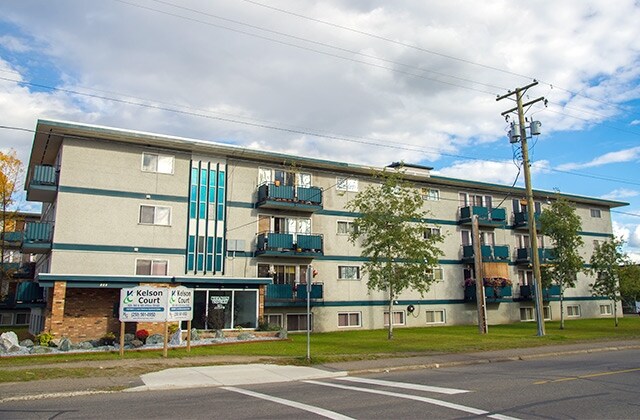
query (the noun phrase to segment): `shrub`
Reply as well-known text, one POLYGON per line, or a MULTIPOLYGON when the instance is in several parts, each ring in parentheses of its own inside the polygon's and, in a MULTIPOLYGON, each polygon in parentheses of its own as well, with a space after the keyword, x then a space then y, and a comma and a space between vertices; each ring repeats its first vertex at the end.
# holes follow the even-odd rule
POLYGON ((37 335, 35 338, 35 342, 41 346, 49 346, 50 343, 53 338, 52 334, 46 332, 42 332, 42 333, 37 335))
POLYGON ((102 337, 101 337, 100 341, 102 345, 113 345, 115 342, 116 335, 112 332, 108 332, 102 337))
POLYGON ((171 335, 175 334, 179 329, 179 325, 177 324, 172 324, 168 326, 168 334, 171 335))
POLYGON ((150 334, 149 333, 146 329, 136 330, 135 336, 136 338, 144 343, 150 334))

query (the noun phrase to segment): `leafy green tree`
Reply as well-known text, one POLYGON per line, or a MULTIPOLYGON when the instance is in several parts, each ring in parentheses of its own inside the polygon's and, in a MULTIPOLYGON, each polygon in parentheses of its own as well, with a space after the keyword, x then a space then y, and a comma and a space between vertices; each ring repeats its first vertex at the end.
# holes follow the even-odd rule
POLYGON ((362 271, 368 274, 368 289, 388 292, 388 303, 387 307, 389 314, 388 339, 393 339, 393 309, 394 301, 406 288, 412 288, 424 295, 436 279, 429 274, 437 264, 439 256, 444 255, 437 245, 444 240, 441 235, 425 235, 427 212, 422 210, 424 201, 419 191, 404 180, 401 169, 397 171, 383 171, 375 174, 375 179, 379 180, 380 184, 368 186, 349 201, 346 208, 361 215, 354 221, 354 229, 349 237, 352 243, 360 243, 362 247, 361 255, 367 259, 362 271))
POLYGON ((596 278, 595 282, 591 285, 593 295, 604 296, 613 301, 613 307, 615 323, 616 328, 618 325, 617 306, 617 302, 621 301, 620 286, 619 280, 622 267, 629 264, 629 260, 626 254, 622 250, 623 241, 621 239, 613 238, 596 246, 590 260, 591 267, 590 271, 596 278))
POLYGON ((627 302, 635 306, 635 302, 640 301, 640 265, 634 264, 629 264, 621 267, 619 275, 620 293, 624 302, 627 302))
POLYGON ((18 190, 19 182, 22 172, 22 162, 18 159, 15 151, 11 150, 6 153, 0 151, 0 252, 0 298, 4 297, 8 288, 8 282, 12 276, 12 271, 6 268, 7 249, 5 241, 6 237, 5 233, 15 230, 16 217, 15 200, 15 195, 18 190))
POLYGON ((560 329, 564 329, 564 289, 575 287, 578 273, 583 270, 584 261, 579 253, 579 249, 584 243, 579 233, 581 226, 581 219, 576 213, 575 208, 569 201, 560 197, 548 207, 544 209, 540 217, 541 227, 541 232, 552 239, 555 247, 554 256, 542 270, 542 285, 557 284, 560 289, 560 329))

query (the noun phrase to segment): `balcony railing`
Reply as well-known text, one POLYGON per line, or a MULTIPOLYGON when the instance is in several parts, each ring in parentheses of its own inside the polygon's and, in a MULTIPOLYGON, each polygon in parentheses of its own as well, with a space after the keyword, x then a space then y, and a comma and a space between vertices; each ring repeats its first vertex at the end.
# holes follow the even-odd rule
POLYGON ((0 263, 0 266, 4 275, 11 278, 16 279, 33 279, 35 272, 35 263, 27 262, 29 263, 11 262, 6 263, 0 263))
MULTIPOLYGON (((482 262, 508 262, 509 258, 509 249, 508 245, 481 245, 482 262)), ((462 248, 462 260, 466 263, 473 263, 475 255, 473 245, 464 245, 462 248)))
POLYGON ((472 216, 477 215, 478 217, 478 223, 480 226, 491 227, 500 226, 506 224, 506 210, 503 208, 493 208, 491 209, 487 207, 477 206, 468 206, 460 208, 460 224, 470 224, 472 220, 472 216))
POLYGON ((257 238, 256 255, 299 257, 311 257, 323 255, 323 239, 322 235, 281 233, 260 233, 257 238))
MULTIPOLYGON (((516 264, 523 265, 521 264, 528 265, 532 263, 532 248, 518 248, 516 251, 516 264)), ((555 259, 555 248, 538 248, 538 252, 540 263, 543 264, 547 263, 555 259)))
POLYGON ((45 165, 37 165, 33 168, 27 192, 27 200, 31 201, 50 202, 54 201, 57 192, 58 182, 57 171, 53 166, 45 165))
MULTIPOLYGON (((307 293, 306 284, 299 284, 296 286, 289 284, 269 284, 267 286, 265 298, 268 301, 306 301, 307 293)), ((323 283, 312 283, 310 298, 315 300, 323 298, 323 283)))
MULTIPOLYGON (((560 296, 560 287, 557 285, 553 285, 547 288, 543 288, 542 292, 543 300, 547 300, 552 297, 560 296)), ((528 300, 532 299, 535 295, 535 287, 528 285, 520 285, 520 298, 528 300)))
POLYGON ((27 253, 46 253, 51 249, 52 241, 53 227, 51 223, 41 222, 29 222, 26 224, 24 238, 22 246, 22 252, 27 253))
MULTIPOLYGON (((504 286, 500 287, 484 286, 485 298, 488 301, 498 301, 502 299, 506 299, 511 298, 512 294, 512 286, 504 286)), ((469 285, 465 287, 464 299, 468 301, 476 301, 476 285, 469 285)))
POLYGON ((323 191, 318 187, 306 187, 287 185, 283 185, 275 183, 269 183, 258 186, 258 190, 256 207, 279 209, 288 209, 300 211, 314 212, 323 208, 322 199, 323 191))
MULTIPOLYGON (((513 227, 516 229, 524 229, 528 228, 528 212, 514 212, 514 218, 513 227)), ((535 212, 534 215, 537 230, 540 230, 541 226, 539 218, 540 214, 535 212)))

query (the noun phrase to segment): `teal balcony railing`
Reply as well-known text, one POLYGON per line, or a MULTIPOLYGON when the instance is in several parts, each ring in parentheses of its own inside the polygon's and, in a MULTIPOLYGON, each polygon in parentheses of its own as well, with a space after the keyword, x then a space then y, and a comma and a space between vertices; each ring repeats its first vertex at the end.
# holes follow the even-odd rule
POLYGON ((58 179, 56 170, 53 166, 45 165, 37 165, 33 168, 27 191, 27 200, 32 201, 51 202, 54 200, 57 193, 58 179))
MULTIPOLYGON (((532 263, 532 248, 518 248, 516 251, 516 264, 521 264, 527 265, 532 263)), ((541 265, 547 263, 555 259, 555 248, 538 248, 538 254, 541 265)))
MULTIPOLYGON (((508 299, 512 297, 512 286, 504 286, 500 287, 484 286, 485 298, 488 301, 497 301, 503 299, 508 299)), ((464 295, 465 300, 470 301, 476 301, 476 285, 469 285, 465 286, 464 295)))
POLYGON ((306 187, 287 185, 283 185, 275 183, 269 183, 258 186, 258 190, 256 207, 280 209, 288 209, 292 210, 313 212, 322 209, 323 205, 322 202, 323 190, 317 187, 306 187))
POLYGON ((323 254, 323 239, 322 235, 305 234, 295 233, 297 234, 283 233, 260 233, 257 238, 256 255, 284 256, 295 257, 311 257, 323 254))
MULTIPOLYGON (((513 227, 517 229, 523 229, 528 228, 528 212, 515 212, 514 215, 514 220, 513 227)), ((540 231, 541 226, 539 218, 541 214, 537 213, 534 213, 534 216, 536 224, 536 228, 540 231)))
POLYGON ((487 207, 477 206, 468 206, 460 208, 460 224, 471 224, 472 216, 477 215, 478 217, 478 222, 480 226, 494 227, 504 225, 506 222, 506 210, 503 208, 495 208, 491 209, 487 207))
MULTIPOLYGON (((560 287, 557 285, 551 285, 550 287, 542 289, 542 295, 544 300, 548 300, 549 298, 554 297, 560 296, 560 287)), ((535 294, 535 288, 530 285, 520 285, 520 299, 532 299, 535 294)))
MULTIPOLYGON (((291 284, 271 284, 267 285, 265 298, 267 301, 306 301, 307 297, 307 284, 297 284, 295 287, 291 284)), ((314 300, 323 299, 323 283, 312 283, 310 293, 310 298, 314 300)))
MULTIPOLYGON (((507 262, 509 259, 509 247, 506 245, 481 245, 482 262, 507 262)), ((472 245, 464 245, 462 248, 462 260, 466 263, 473 263, 475 253, 472 245)))
POLYGON ((48 252, 51 248, 53 229, 52 223, 40 222, 28 222, 25 227, 24 238, 22 246, 22 251, 26 253, 43 253, 48 252))

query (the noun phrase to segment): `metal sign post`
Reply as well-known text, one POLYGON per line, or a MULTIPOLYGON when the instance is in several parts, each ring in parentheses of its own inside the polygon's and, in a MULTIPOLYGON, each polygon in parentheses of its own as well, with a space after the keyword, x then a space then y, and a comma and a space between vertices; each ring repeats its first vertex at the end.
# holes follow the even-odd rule
POLYGON ((310 347, 310 343, 311 321, 310 298, 311 292, 312 270, 313 270, 311 265, 308 264, 306 274, 306 283, 307 315, 307 361, 311 362, 310 347))

